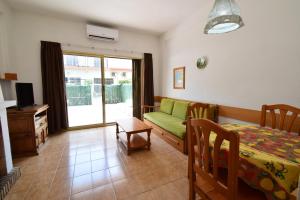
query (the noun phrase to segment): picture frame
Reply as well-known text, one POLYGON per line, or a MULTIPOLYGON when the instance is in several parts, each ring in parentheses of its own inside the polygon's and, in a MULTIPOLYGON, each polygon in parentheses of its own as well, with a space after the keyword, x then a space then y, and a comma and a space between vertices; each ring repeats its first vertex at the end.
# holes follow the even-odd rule
POLYGON ((173 88, 176 89, 185 89, 185 67, 177 67, 173 69, 173 88))

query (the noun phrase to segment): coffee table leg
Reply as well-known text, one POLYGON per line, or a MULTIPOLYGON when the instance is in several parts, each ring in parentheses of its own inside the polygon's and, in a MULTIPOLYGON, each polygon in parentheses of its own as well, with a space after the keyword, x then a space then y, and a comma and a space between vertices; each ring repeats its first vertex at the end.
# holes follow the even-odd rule
POLYGON ((119 126, 117 122, 116 124, 116 138, 119 139, 119 135, 118 137, 119 131, 119 126))
POLYGON ((148 150, 150 150, 151 142, 150 140, 151 130, 149 131, 147 131, 147 142, 148 150))
POLYGON ((127 133, 127 155, 131 154, 130 153, 131 148, 130 141, 131 134, 127 133))

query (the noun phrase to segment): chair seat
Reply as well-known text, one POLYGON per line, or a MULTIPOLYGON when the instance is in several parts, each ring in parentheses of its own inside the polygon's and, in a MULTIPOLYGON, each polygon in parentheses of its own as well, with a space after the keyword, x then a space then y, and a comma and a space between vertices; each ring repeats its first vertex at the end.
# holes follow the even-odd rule
MULTIPOLYGON (((209 199, 216 200, 227 200, 226 195, 221 193, 218 191, 204 179, 199 176, 201 175, 197 174, 199 177, 196 178, 195 187, 196 190, 199 191, 205 196, 209 199)), ((249 186, 243 181, 240 178, 238 181, 238 199, 241 200, 267 200, 267 199, 264 194, 264 193, 249 186)), ((220 174, 220 182, 225 183, 226 183, 226 176, 222 171, 220 174)))

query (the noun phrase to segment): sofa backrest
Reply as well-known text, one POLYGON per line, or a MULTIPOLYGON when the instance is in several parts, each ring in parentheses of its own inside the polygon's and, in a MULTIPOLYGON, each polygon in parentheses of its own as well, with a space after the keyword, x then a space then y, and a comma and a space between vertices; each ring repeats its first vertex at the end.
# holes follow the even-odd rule
POLYGON ((190 103, 185 101, 175 101, 172 112, 172 116, 176 117, 183 120, 186 120, 188 107, 190 103))
POLYGON ((163 112, 167 114, 171 115, 171 114, 173 110, 174 102, 176 102, 172 99, 167 98, 163 98, 161 101, 160 106, 160 112, 163 112))
MULTIPOLYGON (((193 104, 198 102, 186 101, 188 100, 182 100, 169 98, 165 97, 167 98, 162 98, 160 102, 160 111, 171 115, 178 118, 185 120, 187 116, 188 112, 188 107, 193 104)), ((218 122, 218 106, 215 104, 209 104, 209 108, 206 110, 205 111, 204 118, 209 119, 215 122, 218 122)))

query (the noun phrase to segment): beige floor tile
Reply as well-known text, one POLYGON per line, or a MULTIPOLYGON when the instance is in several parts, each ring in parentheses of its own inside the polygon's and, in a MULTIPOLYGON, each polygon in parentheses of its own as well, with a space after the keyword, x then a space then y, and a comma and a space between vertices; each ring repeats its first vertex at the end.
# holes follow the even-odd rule
POLYGON ((85 174, 87 175, 78 176, 80 177, 75 177, 73 180, 72 190, 72 194, 74 194, 88 190, 92 189, 92 178, 91 174, 85 174))
POLYGON ((36 173, 40 171, 41 167, 41 164, 36 164, 30 163, 29 165, 25 165, 22 169, 21 167, 21 172, 23 175, 36 173))
POLYGON ((56 171, 54 170, 50 171, 47 171, 46 173, 42 171, 38 172, 39 173, 35 173, 31 175, 30 176, 31 181, 32 179, 33 184, 46 184, 50 185, 52 182, 55 176, 56 171))
POLYGON ((173 187, 172 184, 168 184, 161 187, 155 189, 150 192, 153 199, 158 200, 187 200, 188 198, 188 196, 182 196, 185 194, 182 194, 173 187))
POLYGON ((92 184, 94 188, 97 187, 105 185, 111 183, 111 180, 109 170, 105 169, 106 170, 103 170, 92 173, 92 184))
POLYGON ((116 140, 115 135, 115 127, 100 128, 72 131, 50 137, 46 144, 41 149, 41 155, 15 159, 14 164, 21 167, 22 175, 5 199, 11 200, 29 198, 29 194, 33 199, 66 200, 73 199, 114 200, 119 199, 142 200, 182 200, 187 199, 188 195, 187 168, 187 156, 179 152, 158 137, 152 133, 151 140, 152 144, 151 151, 137 151, 128 156, 124 150, 116 140), (39 182, 40 186, 34 188, 39 182))
POLYGON ((91 145, 91 152, 98 151, 100 151, 104 149, 105 148, 103 144, 104 143, 97 143, 99 144, 95 144, 91 145))
POLYGON ((85 162, 87 163, 83 163, 76 165, 75 166, 74 173, 74 177, 80 176, 86 174, 88 174, 92 172, 92 167, 91 162, 85 162))
POLYGON ((125 164, 124 165, 128 173, 131 175, 144 172, 144 171, 148 171, 150 167, 148 166, 150 165, 144 164, 146 163, 140 160, 133 160, 129 162, 125 162, 127 163, 125 164))
POLYGON ((10 192, 14 193, 16 192, 20 192, 24 193, 27 192, 33 183, 33 182, 31 178, 36 174, 33 174, 29 175, 21 175, 21 176, 17 181, 16 183, 12 188, 10 192))
POLYGON ((96 160, 101 159, 106 157, 105 154, 106 153, 102 150, 95 150, 97 151, 92 151, 91 154, 91 160, 96 160))
POLYGON ((11 190, 7 196, 6 196, 4 200, 24 200, 26 195, 26 192, 20 192, 12 193, 11 190))
POLYGON ((122 200, 157 200, 153 198, 152 191, 147 191, 149 192, 145 192, 134 196, 129 197, 125 199, 122 200))
POLYGON ((76 157, 76 165, 82 163, 83 163, 91 161, 91 156, 89 151, 88 153, 86 153, 78 154, 76 157))
POLYGON ((121 165, 119 166, 117 166, 109 168, 109 170, 112 181, 115 181, 123 179, 129 176, 128 172, 127 172, 126 168, 121 165))
POLYGON ((144 192, 146 190, 140 185, 139 185, 137 181, 132 177, 130 177, 117 181, 113 182, 113 183, 115 190, 116 195, 118 199, 121 199, 136 195, 137 194, 144 192))
POLYGON ((62 168, 58 168, 56 172, 55 177, 57 179, 65 179, 72 178, 74 176, 74 172, 75 166, 69 166, 62 168))
POLYGON ((72 185, 72 179, 67 179, 63 180, 59 179, 54 179, 50 188, 50 190, 48 196, 49 199, 60 199, 64 200, 65 199, 69 199, 71 191, 72 185))
POLYGON ((43 184, 38 183, 31 185, 31 186, 28 192, 26 193, 25 200, 46 200, 48 196, 49 190, 49 184, 43 184))
POLYGON ((116 200, 116 196, 114 191, 113 186, 112 184, 109 184, 99 187, 93 189, 93 199, 96 200, 116 200))
POLYGON ((134 179, 136 180, 138 185, 144 190, 142 191, 147 191, 157 187, 161 185, 162 183, 159 181, 160 177, 154 176, 156 175, 152 172, 150 171, 146 171, 141 173, 133 175, 134 179))
POLYGON ((75 155, 73 156, 68 156, 62 157, 59 164, 59 168, 70 166, 75 165, 76 156, 75 155))
POLYGON ((106 159, 98 159, 100 160, 96 160, 92 161, 92 172, 94 172, 106 169, 108 168, 108 163, 106 159))
POLYGON ((113 156, 109 156, 106 160, 107 160, 108 167, 112 167, 121 165, 122 164, 122 160, 117 156, 111 155, 113 156))
POLYGON ((81 192, 76 194, 71 197, 71 200, 93 200, 93 190, 86 190, 88 191, 81 192))
POLYGON ((77 153, 76 148, 71 148, 67 147, 67 149, 66 147, 62 153, 62 158, 67 157, 77 156, 76 155, 77 153))
POLYGON ((77 155, 82 154, 89 153, 91 150, 90 146, 85 146, 84 142, 83 140, 83 145, 81 147, 77 148, 77 155))
POLYGON ((47 173, 48 171, 52 171, 57 169, 59 164, 60 158, 56 158, 58 159, 55 159, 44 162, 40 169, 40 173, 41 172, 47 173))

